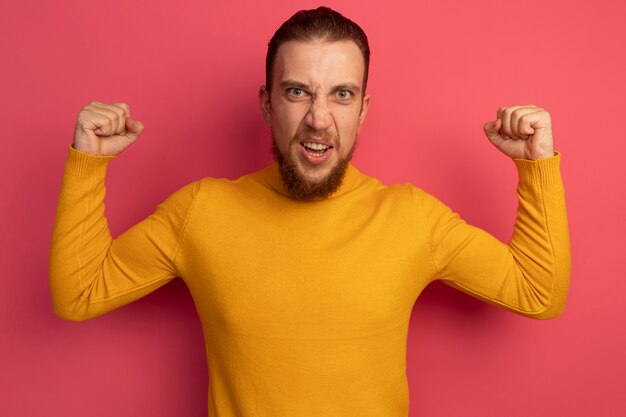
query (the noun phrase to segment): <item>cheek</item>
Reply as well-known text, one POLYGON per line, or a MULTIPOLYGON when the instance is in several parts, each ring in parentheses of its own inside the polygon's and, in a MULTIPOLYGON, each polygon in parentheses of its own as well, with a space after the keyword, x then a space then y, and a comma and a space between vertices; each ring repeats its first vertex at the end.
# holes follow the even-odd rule
POLYGON ((359 116, 358 112, 352 111, 346 111, 337 113, 335 120, 339 134, 344 142, 353 142, 358 131, 359 123, 359 116))
POLYGON ((274 115, 272 129, 272 134, 277 145, 281 152, 285 152, 289 146, 289 144, 293 137, 293 132, 290 126, 289 120, 283 116, 278 118, 274 115))
POLYGON ((275 134, 280 135, 283 140, 291 140, 301 125, 306 114, 304 109, 288 107, 286 108, 280 107, 275 110, 273 116, 275 134))

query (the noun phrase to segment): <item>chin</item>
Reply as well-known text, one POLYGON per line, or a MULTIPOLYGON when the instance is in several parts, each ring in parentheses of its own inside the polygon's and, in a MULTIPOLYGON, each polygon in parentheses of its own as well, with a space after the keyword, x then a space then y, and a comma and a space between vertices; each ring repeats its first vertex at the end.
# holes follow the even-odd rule
POLYGON ((338 190, 342 183, 348 164, 351 159, 353 148, 347 158, 341 159, 334 155, 322 164, 314 165, 302 161, 299 151, 282 153, 279 149, 274 139, 272 142, 272 153, 278 165, 282 181, 287 190, 294 199, 308 201, 325 199, 330 196, 338 190))
POLYGON ((320 183, 326 180, 331 172, 336 166, 336 161, 334 162, 329 161, 323 165, 313 166, 304 166, 300 163, 297 164, 298 170, 299 175, 307 182, 313 185, 320 183))

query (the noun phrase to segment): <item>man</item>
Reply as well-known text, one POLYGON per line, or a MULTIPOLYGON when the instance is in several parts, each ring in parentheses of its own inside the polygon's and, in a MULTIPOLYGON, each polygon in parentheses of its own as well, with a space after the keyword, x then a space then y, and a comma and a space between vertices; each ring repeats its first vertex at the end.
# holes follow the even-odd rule
POLYGON ((511 241, 506 245, 466 223, 434 197, 411 185, 386 186, 357 170, 350 161, 370 100, 366 93, 369 53, 366 35, 356 24, 327 8, 299 12, 281 26, 269 43, 266 67, 266 85, 259 90, 260 107, 272 134, 276 163, 233 181, 205 178, 184 186, 159 205, 154 213, 112 241, 103 213, 104 179, 108 163, 139 136, 144 126, 130 116, 128 104, 91 102, 79 112, 73 146, 69 149, 52 243, 50 270, 55 311, 63 318, 81 320, 100 315, 143 296, 179 276, 190 289, 205 331, 209 373, 209 416, 407 416, 408 410, 405 352, 407 330, 413 303, 424 288, 435 278, 492 304, 529 317, 548 320, 563 311, 568 287, 570 261, 568 231, 558 155, 553 152, 550 114, 534 105, 500 107, 496 120, 484 123, 485 134, 496 147, 514 160, 520 174, 518 216, 511 241))

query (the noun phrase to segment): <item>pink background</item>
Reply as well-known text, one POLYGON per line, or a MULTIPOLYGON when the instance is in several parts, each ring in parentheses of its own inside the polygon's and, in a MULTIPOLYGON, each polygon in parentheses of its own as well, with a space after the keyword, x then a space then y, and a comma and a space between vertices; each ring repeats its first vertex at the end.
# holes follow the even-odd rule
MULTIPOLYGON (((369 90, 372 100, 354 165, 387 183, 410 181, 439 197, 468 221, 505 240, 509 238, 516 209, 514 164, 486 142, 481 124, 494 118, 499 106, 531 103, 546 108, 552 116, 556 147, 561 152, 571 229, 573 263, 571 291, 564 316, 548 321, 534 321, 494 308, 438 283, 427 288, 414 307, 407 352, 411 417, 626 416, 624 385, 626 361, 624 245, 625 227, 624 169, 626 82, 626 7, 621 0, 601 0, 567 3, 543 0, 503 1, 372 2, 336 1, 330 5, 362 25, 370 38, 372 53, 369 90)), ((266 45, 277 26, 297 10, 319 5, 310 1, 229 2, 141 0, 39 2, 25 0, 3 3, 0 15, 0 138, 5 159, 0 166, 1 191, 0 416, 206 416, 207 373, 201 329, 189 293, 179 280, 135 303, 91 321, 76 323, 60 320, 52 312, 47 273, 48 252, 62 171, 78 111, 91 100, 130 103, 132 114, 147 126, 141 138, 111 165, 107 179, 107 213, 114 237, 152 212, 158 203, 180 186, 204 176, 233 178, 269 163, 269 136, 257 106, 256 91, 263 82, 266 45)))

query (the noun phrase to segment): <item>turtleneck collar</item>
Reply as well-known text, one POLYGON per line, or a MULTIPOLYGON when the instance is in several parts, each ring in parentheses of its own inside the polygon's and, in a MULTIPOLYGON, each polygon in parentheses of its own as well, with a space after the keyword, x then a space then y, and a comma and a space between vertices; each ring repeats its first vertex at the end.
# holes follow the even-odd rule
MULTIPOLYGON (((364 182, 366 178, 357 168, 353 166, 352 162, 349 162, 341 185, 337 191, 326 198, 326 200, 338 197, 352 191, 364 182)), ((282 181, 277 162, 273 162, 273 163, 259 171, 261 181, 271 188, 273 190, 287 197, 291 198, 290 195, 282 181)))

